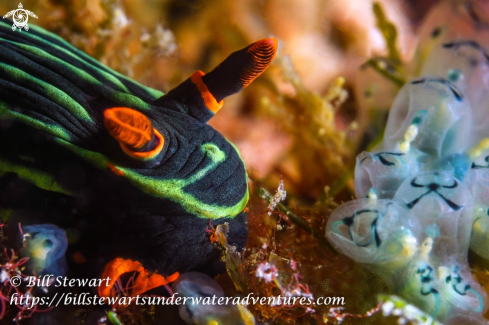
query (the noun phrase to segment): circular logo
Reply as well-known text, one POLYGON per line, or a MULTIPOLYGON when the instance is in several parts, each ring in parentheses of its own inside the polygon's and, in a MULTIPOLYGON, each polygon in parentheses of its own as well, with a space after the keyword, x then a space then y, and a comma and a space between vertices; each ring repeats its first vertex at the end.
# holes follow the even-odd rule
POLYGON ((10 283, 13 287, 17 287, 21 285, 22 281, 21 277, 17 275, 18 276, 14 276, 9 279, 10 283))
POLYGON ((25 9, 17 9, 14 14, 13 17, 13 21, 15 25, 19 28, 22 28, 27 24, 28 20, 28 15, 25 9))

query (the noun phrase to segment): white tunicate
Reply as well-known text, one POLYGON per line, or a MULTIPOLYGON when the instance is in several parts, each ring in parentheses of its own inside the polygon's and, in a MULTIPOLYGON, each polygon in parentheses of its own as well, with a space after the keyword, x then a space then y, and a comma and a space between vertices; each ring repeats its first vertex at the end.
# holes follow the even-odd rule
POLYGON ((409 210, 399 205, 394 201, 385 199, 376 200, 360 199, 345 203, 335 210, 327 222, 327 236, 334 247, 339 251, 359 262, 369 264, 372 270, 382 276, 387 283, 391 283, 396 271, 404 267, 417 253, 418 239, 422 230, 420 225, 412 226, 409 210), (382 265, 385 270, 378 272, 375 265, 382 265))
POLYGON ((426 64, 426 59, 431 55, 432 51, 436 50, 441 44, 453 41, 464 40, 475 40, 483 44, 489 44, 489 28, 487 18, 489 14, 489 3, 485 0, 450 0, 446 1, 440 1, 427 16, 419 31, 419 40, 415 58, 412 63, 414 72, 418 74, 422 66, 426 64))
POLYGON ((472 197, 466 186, 459 180, 445 173, 435 172, 433 173, 421 174, 406 180, 399 188, 394 198, 398 203, 410 210, 412 214, 419 217, 418 221, 422 229, 431 228, 435 225, 439 228, 441 234, 434 239, 433 248, 431 254, 442 260, 447 256, 455 256, 460 263, 464 263, 466 260, 470 239, 472 215, 472 197))
POLYGON ((437 158, 463 152, 469 146, 470 129, 472 122, 472 117, 469 103, 464 97, 460 90, 448 80, 440 78, 423 77, 408 82, 400 91, 391 109, 384 135, 384 141, 381 149, 387 151, 397 149, 400 143, 404 141, 406 132, 415 123, 418 129, 417 134, 410 146, 424 153, 437 158))
POLYGON ((355 170, 355 188, 357 198, 365 198, 371 189, 374 189, 378 198, 393 198, 395 193, 402 182, 408 177, 419 170, 418 165, 415 158, 411 155, 398 151, 381 151, 373 153, 364 152, 357 157, 357 162, 355 170))
POLYGON ((466 100, 471 104, 474 121, 471 130, 471 137, 470 142, 475 143, 481 140, 485 136, 487 136, 487 126, 489 122, 489 92, 489 56, 485 47, 472 39, 457 40, 459 41, 445 42, 434 50, 427 59, 426 63, 422 70, 422 75, 433 75, 438 77, 451 79, 450 81, 466 95, 466 100))

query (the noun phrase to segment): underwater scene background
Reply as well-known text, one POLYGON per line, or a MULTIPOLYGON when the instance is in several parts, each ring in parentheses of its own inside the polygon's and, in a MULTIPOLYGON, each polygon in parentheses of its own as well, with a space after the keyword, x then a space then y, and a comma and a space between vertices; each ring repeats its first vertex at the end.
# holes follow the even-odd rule
POLYGON ((0 322, 30 324, 482 324, 488 323, 489 255, 488 117, 489 57, 489 2, 482 0, 401 1, 329 0, 124 0, 44 0, 19 2, 0 0, 1 16, 19 8, 30 11, 27 28, 12 28, 13 22, 26 19, 13 13, 0 21, 0 206, 1 229, 0 322), (82 302, 83 297, 170 297, 175 294, 191 297, 275 297, 302 298, 305 303, 195 304, 182 305, 107 303, 103 305, 82 302), (65 279, 112 279, 106 282, 69 286, 41 282, 48 274, 65 279), (35 306, 12 299, 20 296, 40 299, 35 306), (30 288, 28 280, 35 276, 40 282, 30 288), (24 279, 18 287, 12 281, 16 276, 24 279))

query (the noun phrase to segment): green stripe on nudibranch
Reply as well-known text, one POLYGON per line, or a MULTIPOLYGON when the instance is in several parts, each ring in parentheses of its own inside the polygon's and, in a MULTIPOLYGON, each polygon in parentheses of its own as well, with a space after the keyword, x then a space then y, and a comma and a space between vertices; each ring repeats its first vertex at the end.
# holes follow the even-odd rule
MULTIPOLYGON (((131 169, 116 166, 118 170, 124 173, 124 177, 130 182, 148 194, 157 197, 168 199, 178 203, 188 212, 202 218, 214 219, 226 217, 234 217, 244 210, 249 197, 248 188, 242 199, 236 204, 232 206, 221 206, 214 204, 207 204, 199 200, 192 195, 184 191, 184 187, 189 185, 205 177, 210 171, 214 169, 222 162, 226 159, 225 153, 212 143, 208 143, 201 146, 201 148, 211 160, 210 164, 193 175, 186 179, 160 179, 139 174, 131 169)), ((101 169, 106 169, 109 161, 104 155, 98 153, 83 149, 65 141, 59 140, 58 142, 94 165, 101 169)))
POLYGON ((32 183, 38 187, 45 190, 71 195, 72 193, 65 189, 60 186, 50 174, 20 165, 14 164, 0 158, 0 172, 12 172, 18 175, 20 178, 32 183))
POLYGON ((58 125, 48 124, 21 113, 16 112, 10 109, 7 104, 0 101, 0 119, 13 119, 17 121, 26 125, 45 132, 62 139, 66 141, 70 141, 71 139, 70 135, 65 131, 65 129, 58 125))
MULTIPOLYGON (((155 99, 156 99, 164 95, 164 93, 158 90, 147 87, 103 65, 99 62, 70 44, 60 37, 32 24, 29 28, 44 36, 55 40, 64 45, 61 46, 31 33, 26 33, 23 35, 57 49, 85 64, 89 65, 98 71, 106 80, 115 84, 122 92, 131 93, 127 88, 120 80, 121 79, 138 87, 144 90, 155 99)), ((0 20, 0 26, 11 30, 11 26, 0 20)))
MULTIPOLYGON (((56 49, 61 51, 66 54, 72 57, 85 64, 90 65, 102 74, 105 79, 113 83, 123 91, 129 92, 126 86, 118 79, 114 76, 102 69, 87 62, 81 58, 71 51, 56 44, 50 42, 44 39, 32 34, 26 33, 28 37, 36 40, 56 49)), ((2 23, 0 20, 0 24, 2 23)))
POLYGON ((107 94, 109 98, 113 100, 123 107, 128 107, 143 110, 149 110, 151 109, 150 105, 138 97, 134 96, 133 95, 121 92, 111 92, 107 94))
POLYGON ((97 68, 102 69, 107 72, 132 84, 145 90, 156 99, 164 95, 164 93, 160 91, 143 85, 118 72, 113 70, 102 64, 97 60, 93 58, 84 52, 71 45, 58 35, 51 33, 37 26, 33 25, 30 28, 38 33, 47 36, 45 37, 50 37, 62 43, 72 51, 88 63, 97 68))
POLYGON ((124 89, 125 92, 119 91, 104 91, 104 84, 83 70, 74 66, 59 58, 50 54, 43 50, 35 47, 0 38, 0 41, 5 41, 10 43, 19 48, 34 54, 40 57, 48 59, 58 64, 60 64, 70 72, 87 82, 91 85, 98 88, 109 98, 115 101, 118 105, 130 107, 142 110, 149 110, 150 106, 144 101, 138 97, 130 94, 123 84, 118 80, 117 80, 124 89))
POLYGON ((0 63, 0 72, 2 72, 9 76, 14 81, 18 84, 30 83, 43 89, 43 96, 63 107, 74 116, 80 119, 93 122, 87 111, 77 102, 64 92, 44 81, 34 77, 19 69, 8 64, 0 63))
POLYGON ((247 172, 246 165, 244 159, 243 159, 241 154, 240 152, 234 143, 233 143, 226 138, 225 139, 233 148, 237 154, 241 161, 244 167, 246 174, 247 172))

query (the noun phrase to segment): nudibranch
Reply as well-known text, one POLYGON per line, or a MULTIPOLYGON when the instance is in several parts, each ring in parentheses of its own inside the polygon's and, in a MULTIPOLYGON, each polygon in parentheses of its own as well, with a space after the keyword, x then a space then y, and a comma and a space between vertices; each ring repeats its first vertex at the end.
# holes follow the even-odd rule
POLYGON ((206 269, 216 253, 205 230, 210 224, 230 223, 230 236, 242 243, 246 240, 246 218, 243 212, 248 199, 247 176, 244 164, 235 146, 206 123, 223 107, 223 99, 243 89, 269 66, 277 50, 277 41, 273 38, 261 40, 233 53, 214 70, 206 74, 199 71, 166 94, 139 84, 110 69, 55 35, 35 26, 27 32, 12 32, 8 22, 0 20, 0 208, 13 210, 10 220, 23 220, 23 225, 38 220, 52 223, 77 234, 77 240, 68 249, 84 257, 86 265, 102 271, 108 260, 121 258, 139 262, 149 271, 157 270, 163 276, 195 269, 206 269))
POLYGON ((487 44, 489 28, 473 10, 473 5, 489 6, 480 1, 445 1, 439 6, 444 11, 442 20, 429 21, 425 27, 432 29, 429 40, 421 38, 419 53, 420 75, 403 85, 391 107, 382 143, 371 152, 363 152, 357 157, 355 173, 355 190, 358 199, 343 204, 334 211, 327 223, 326 236, 334 247, 382 277, 393 293, 400 295, 446 324, 488 324, 483 316, 487 309, 487 294, 473 276, 468 263, 469 248, 482 259, 489 260, 489 164, 488 100, 489 58, 487 44))

